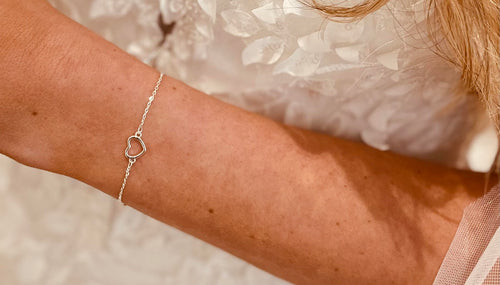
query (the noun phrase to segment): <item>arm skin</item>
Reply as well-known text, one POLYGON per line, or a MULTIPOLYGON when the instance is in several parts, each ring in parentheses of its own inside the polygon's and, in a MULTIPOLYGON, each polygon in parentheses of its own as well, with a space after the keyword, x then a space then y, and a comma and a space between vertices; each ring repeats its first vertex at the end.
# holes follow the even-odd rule
MULTIPOLYGON (((143 137, 149 151, 134 164, 125 190, 124 202, 152 217, 215 245, 271 273, 297 284, 431 284, 456 230, 464 207, 483 193, 484 175, 461 171, 390 153, 377 151, 363 145, 284 125, 217 100, 170 78, 165 78, 145 123, 143 137)), ((0 59, 2 66, 0 73, 0 152, 24 164, 76 178, 117 198, 127 163, 123 155, 126 139, 135 132, 158 73, 59 13, 42 1, 4 1, 0 2, 0 59)))

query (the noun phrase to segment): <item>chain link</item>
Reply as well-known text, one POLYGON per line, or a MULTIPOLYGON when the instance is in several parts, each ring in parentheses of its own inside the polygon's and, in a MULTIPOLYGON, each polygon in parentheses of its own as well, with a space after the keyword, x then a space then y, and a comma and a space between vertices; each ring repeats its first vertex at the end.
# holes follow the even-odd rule
POLYGON ((163 74, 161 74, 155 86, 151 96, 150 96, 144 112, 142 116, 141 122, 136 133, 135 134, 136 136, 140 137, 142 136, 143 126, 145 122, 146 117, 148 113, 153 100, 154 100, 162 80, 163 76, 163 74))
MULTIPOLYGON (((152 103, 157 93, 163 78, 163 74, 161 74, 155 86, 151 96, 150 96, 142 117, 141 121, 137 130, 133 136, 135 136, 143 143, 141 138, 144 124, 148 113, 152 103)), ((133 165, 136 161, 136 158, 129 158, 128 152, 130 148, 127 142, 127 147, 125 151, 125 155, 128 159, 128 164, 120 191, 117 199, 125 205, 122 199, 127 180, 130 174, 130 171, 133 165)), ((143 152, 147 151, 144 144, 143 148, 143 152)))
POLYGON ((119 193, 118 200, 122 202, 123 203, 122 199, 123 193, 128 177, 130 174, 130 170, 132 166, 136 161, 135 159, 129 159, 129 162, 125 173, 125 177, 124 177, 122 185, 119 193))

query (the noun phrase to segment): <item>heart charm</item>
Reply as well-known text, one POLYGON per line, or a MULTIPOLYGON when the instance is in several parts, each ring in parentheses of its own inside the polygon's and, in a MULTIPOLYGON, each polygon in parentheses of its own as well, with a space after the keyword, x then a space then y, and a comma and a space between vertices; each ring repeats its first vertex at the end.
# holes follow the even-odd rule
POLYGON ((133 135, 129 137, 127 141, 127 147, 125 151, 125 156, 130 159, 136 159, 141 156, 146 152, 146 147, 141 137, 134 135, 133 135), (142 149, 138 154, 134 155, 129 154, 129 150, 131 149, 131 140, 133 139, 137 140, 140 144, 142 149))

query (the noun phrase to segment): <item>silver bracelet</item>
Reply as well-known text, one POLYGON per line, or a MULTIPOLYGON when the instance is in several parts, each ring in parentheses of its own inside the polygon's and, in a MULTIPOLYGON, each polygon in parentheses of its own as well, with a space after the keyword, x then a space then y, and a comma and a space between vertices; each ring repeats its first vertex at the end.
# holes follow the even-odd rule
POLYGON ((159 78, 150 97, 143 114, 142 119, 136 132, 131 136, 127 140, 127 146, 125 150, 125 156, 128 160, 128 164, 120 191, 117 199, 125 205, 122 199, 125 186, 132 166, 140 156, 142 156, 146 151, 146 147, 141 137, 142 137, 143 126, 151 105, 156 95, 163 78, 163 74, 160 74, 159 78), (131 147, 131 140, 136 140, 140 145, 142 149, 138 154, 134 155, 128 154, 131 147))

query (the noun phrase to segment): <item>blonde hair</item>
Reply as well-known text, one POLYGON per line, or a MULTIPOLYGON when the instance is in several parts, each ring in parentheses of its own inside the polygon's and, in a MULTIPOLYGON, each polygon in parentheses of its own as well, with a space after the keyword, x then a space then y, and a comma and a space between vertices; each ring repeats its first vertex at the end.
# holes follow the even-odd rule
MULTIPOLYGON (((500 132, 500 53, 499 49, 500 35, 499 10, 499 0, 427 0, 428 8, 427 12, 428 32, 434 43, 435 49, 441 56, 461 68, 463 82, 468 89, 477 95, 483 103, 492 121, 500 132)), ((320 4, 317 0, 312 0, 312 6, 321 11, 334 21, 355 21, 377 10, 387 4, 390 0, 366 0, 362 3, 351 7, 345 7, 327 4, 322 0, 320 4)))

